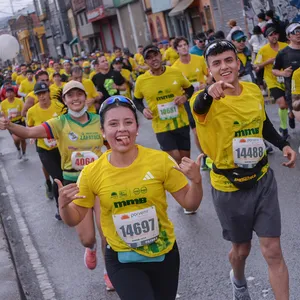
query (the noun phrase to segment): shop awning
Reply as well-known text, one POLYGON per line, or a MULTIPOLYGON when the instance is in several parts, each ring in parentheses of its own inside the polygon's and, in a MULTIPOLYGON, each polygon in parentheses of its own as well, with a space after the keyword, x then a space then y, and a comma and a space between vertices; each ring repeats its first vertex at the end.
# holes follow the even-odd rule
POLYGON ((79 40, 78 42, 78 37, 77 37, 73 38, 73 39, 69 44, 69 46, 74 46, 72 45, 78 44, 79 40))
POLYGON ((193 0, 183 0, 181 1, 170 11, 168 15, 170 16, 168 17, 173 17, 182 13, 195 1, 193 0))

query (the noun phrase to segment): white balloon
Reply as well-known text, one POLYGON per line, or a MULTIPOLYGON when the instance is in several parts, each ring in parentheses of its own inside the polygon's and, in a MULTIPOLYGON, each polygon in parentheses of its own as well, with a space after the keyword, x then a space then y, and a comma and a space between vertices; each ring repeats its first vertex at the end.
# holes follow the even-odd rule
POLYGON ((0 59, 4 60, 3 61, 15 58, 18 55, 20 46, 18 41, 14 36, 7 34, 2 34, 4 35, 0 35, 0 59))

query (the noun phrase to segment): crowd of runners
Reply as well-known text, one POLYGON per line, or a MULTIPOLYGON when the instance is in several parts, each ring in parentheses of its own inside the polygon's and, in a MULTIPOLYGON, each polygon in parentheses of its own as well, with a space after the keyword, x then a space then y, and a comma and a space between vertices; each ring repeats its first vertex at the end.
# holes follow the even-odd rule
POLYGON ((201 171, 210 170, 213 202, 222 227, 224 238, 232 243, 229 259, 232 267, 230 274, 234 300, 251 300, 244 273, 246 259, 250 252, 253 230, 259 238, 261 250, 268 266, 270 283, 276 300, 289 300, 289 276, 280 245, 281 223, 276 180, 268 162, 268 156, 273 150, 271 144, 283 152, 285 167, 295 167, 296 154, 289 144, 288 126, 294 130, 300 110, 300 23, 292 23, 285 26, 270 12, 258 14, 259 21, 250 39, 232 19, 228 24, 231 29, 226 38, 222 31, 196 34, 193 45, 183 36, 145 46, 140 45, 134 55, 127 49, 114 48, 113 53, 94 52, 87 57, 74 57, 9 67, 2 73, 0 129, 9 131, 17 151, 16 159, 27 161, 26 140, 35 145, 45 177, 45 190, 48 198, 57 200, 55 218, 75 227, 85 251, 84 264, 91 270, 97 267, 97 251, 96 228, 100 233, 102 254, 105 262, 104 278, 107 290, 116 290, 120 298, 126 300, 175 300, 177 292, 180 260, 173 225, 167 214, 166 192, 170 193, 188 215, 196 212, 203 198, 201 171), (136 143, 139 127, 138 110, 150 122, 162 151, 146 148, 136 143), (274 128, 265 111, 265 100, 271 97, 278 105, 280 128, 274 128), (192 133, 199 155, 195 162, 190 157, 192 133))

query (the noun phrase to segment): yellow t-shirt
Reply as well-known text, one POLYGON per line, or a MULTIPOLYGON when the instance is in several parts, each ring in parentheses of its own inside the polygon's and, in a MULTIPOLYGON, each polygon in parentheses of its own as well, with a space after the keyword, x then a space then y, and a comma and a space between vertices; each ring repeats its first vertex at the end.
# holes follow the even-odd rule
POLYGON ((101 149, 103 145, 103 139, 100 127, 100 120, 99 115, 88 113, 89 121, 84 124, 77 122, 70 117, 69 114, 62 115, 56 118, 53 118, 44 123, 43 125, 47 133, 47 139, 56 139, 58 143, 58 148, 61 155, 61 165, 63 172, 63 177, 65 180, 76 181, 80 173, 80 171, 74 168, 74 164, 76 164, 76 158, 85 156, 79 152, 86 151, 90 151, 100 157, 102 154, 101 149), (72 165, 72 153, 74 157, 72 165))
POLYGON ((142 56, 142 54, 140 53, 136 53, 134 56, 135 62, 136 60, 137 64, 142 56))
POLYGON ((23 93, 27 95, 34 90, 34 88, 36 81, 34 80, 31 82, 29 82, 27 78, 26 79, 22 81, 19 88, 19 92, 23 93))
POLYGON ((23 80, 27 79, 27 77, 22 74, 21 74, 17 76, 16 80, 16 84, 19 85, 21 84, 23 80))
MULTIPOLYGON (((143 56, 140 56, 139 60, 138 61, 138 65, 142 66, 146 66, 146 64, 143 56)), ((148 70, 145 70, 140 68, 138 69, 139 73, 144 73, 148 70)))
MULTIPOLYGON (((246 82, 240 82, 242 89, 242 93, 238 96, 231 96, 227 95, 219 101, 214 99, 208 113, 204 116, 199 116, 193 111, 193 107, 196 97, 199 93, 194 94, 190 101, 191 108, 196 124, 196 128, 198 137, 201 142, 201 146, 204 153, 212 159, 217 168, 222 169, 229 169, 238 167, 234 163, 232 142, 234 138, 245 137, 257 137, 262 138, 263 123, 266 118, 264 103, 264 99, 258 86, 252 83, 246 82)), ((222 175, 218 175, 211 171, 211 184, 216 189, 225 192, 230 192, 238 190, 227 178, 222 175)), ((267 172, 268 164, 262 170, 262 176, 267 172)))
POLYGON ((131 65, 133 72, 137 67, 137 65, 135 59, 131 57, 129 57, 129 62, 131 65))
MULTIPOLYGON (((51 102, 50 106, 46 109, 41 108, 39 103, 36 104, 28 110, 27 115, 27 126, 29 127, 38 126, 51 119, 63 114, 65 111, 63 104, 57 101, 51 101, 51 102)), ((39 138, 37 142, 37 146, 46 150, 51 150, 55 148, 57 148, 57 146, 51 146, 51 141, 47 141, 49 140, 43 138, 39 138)))
POLYGON ((292 76, 292 94, 300 94, 300 68, 297 68, 299 69, 295 70, 292 76))
POLYGON ((19 98, 15 97, 13 102, 9 102, 8 99, 6 99, 1 102, 0 103, 0 111, 13 122, 18 121, 23 119, 21 115, 22 110, 24 105, 23 101, 19 98))
POLYGON ((97 74, 97 72, 95 70, 91 72, 89 76, 89 78, 91 81, 93 77, 95 77, 93 76, 97 74))
MULTIPOLYGON (((279 46, 278 52, 273 49, 272 49, 269 43, 265 45, 258 51, 254 64, 260 64, 268 60, 277 56, 279 50, 281 50, 285 48, 288 44, 282 42, 278 42, 279 46)), ((283 90, 284 90, 284 82, 280 83, 277 79, 277 77, 272 74, 273 64, 269 64, 265 66, 264 67, 264 79, 267 85, 268 89, 275 88, 279 88, 283 90)))
POLYGON ((129 84, 129 83, 131 79, 131 73, 130 71, 126 69, 122 69, 121 72, 121 74, 126 81, 127 87, 126 91, 120 91, 120 94, 126 97, 131 99, 132 98, 131 95, 131 90, 129 84))
POLYGON ((49 76, 55 72, 54 68, 49 67, 49 69, 48 67, 46 71, 48 72, 49 76))
MULTIPOLYGON (((52 82, 53 82, 53 76, 55 72, 55 69, 54 72, 49 75, 49 81, 52 82)), ((59 73, 62 75, 64 74, 64 70, 62 68, 59 73)))
POLYGON ((247 58, 245 54, 243 53, 237 53, 237 55, 240 60, 244 66, 245 66, 247 62, 247 58))
POLYGON ((164 56, 166 50, 163 48, 161 48, 160 51, 161 55, 164 56))
POLYGON ((174 99, 176 96, 180 96, 184 94, 183 90, 191 86, 191 84, 183 74, 179 70, 167 66, 165 72, 159 76, 154 76, 148 71, 144 74, 138 77, 136 82, 134 96, 139 99, 145 99, 149 108, 152 112, 153 116, 152 122, 152 126, 155 133, 165 132, 177 129, 189 125, 188 116, 184 107, 184 105, 175 106, 174 99))
POLYGON ((188 183, 184 175, 173 168, 177 164, 167 153, 147 148, 137 145, 138 149, 138 155, 134 162, 128 167, 118 168, 111 165, 108 158, 111 152, 110 150, 105 152, 100 159, 84 168, 77 182, 80 190, 79 194, 87 197, 73 201, 76 205, 90 208, 94 206, 95 195, 100 198, 101 213, 100 218, 101 222, 101 226, 108 243, 115 252, 133 251, 149 257, 155 257, 168 253, 173 247, 175 240, 174 226, 168 217, 167 212, 168 204, 166 200, 166 191, 172 193, 176 192, 185 187, 188 183), (128 219, 131 212, 152 207, 155 206, 157 216, 159 225, 159 234, 157 240, 150 244, 136 248, 129 247, 120 237, 117 232, 113 219, 115 215, 124 214, 128 219))
POLYGON ((56 94, 57 96, 58 94, 62 89, 66 83, 64 82, 62 82, 60 87, 58 86, 56 86, 58 85, 54 83, 50 85, 49 90, 50 88, 50 97, 51 99, 55 98, 56 94))
POLYGON ((83 75, 82 75, 84 79, 90 79, 90 73, 88 74, 83 72, 83 75))
POLYGON ((18 73, 17 72, 13 72, 12 75, 12 81, 15 82, 16 82, 18 75, 18 73))
MULTIPOLYGON (((89 99, 94 98, 99 96, 99 95, 95 86, 93 82, 89 79, 83 79, 82 82, 83 85, 87 94, 87 99, 89 99)), ((95 105, 93 105, 88 108, 88 112, 95 113, 96 113, 96 110, 95 105)))
POLYGON ((208 74, 207 68, 204 57, 191 54, 190 56, 191 58, 189 63, 187 64, 182 63, 180 59, 176 60, 174 64, 173 63, 172 68, 176 68, 182 72, 193 85, 196 90, 199 90, 199 86, 200 82, 201 84, 205 83, 205 78, 208 74))
POLYGON ((164 60, 169 61, 170 61, 171 65, 173 65, 175 61, 179 58, 179 56, 175 49, 174 49, 171 47, 170 47, 165 51, 164 56, 164 60))

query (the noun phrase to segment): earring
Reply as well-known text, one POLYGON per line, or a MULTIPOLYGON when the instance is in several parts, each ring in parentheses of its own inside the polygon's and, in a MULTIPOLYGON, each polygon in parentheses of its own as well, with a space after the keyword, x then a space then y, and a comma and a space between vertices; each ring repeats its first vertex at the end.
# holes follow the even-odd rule
POLYGON ((104 134, 103 135, 104 140, 106 138, 104 134))

